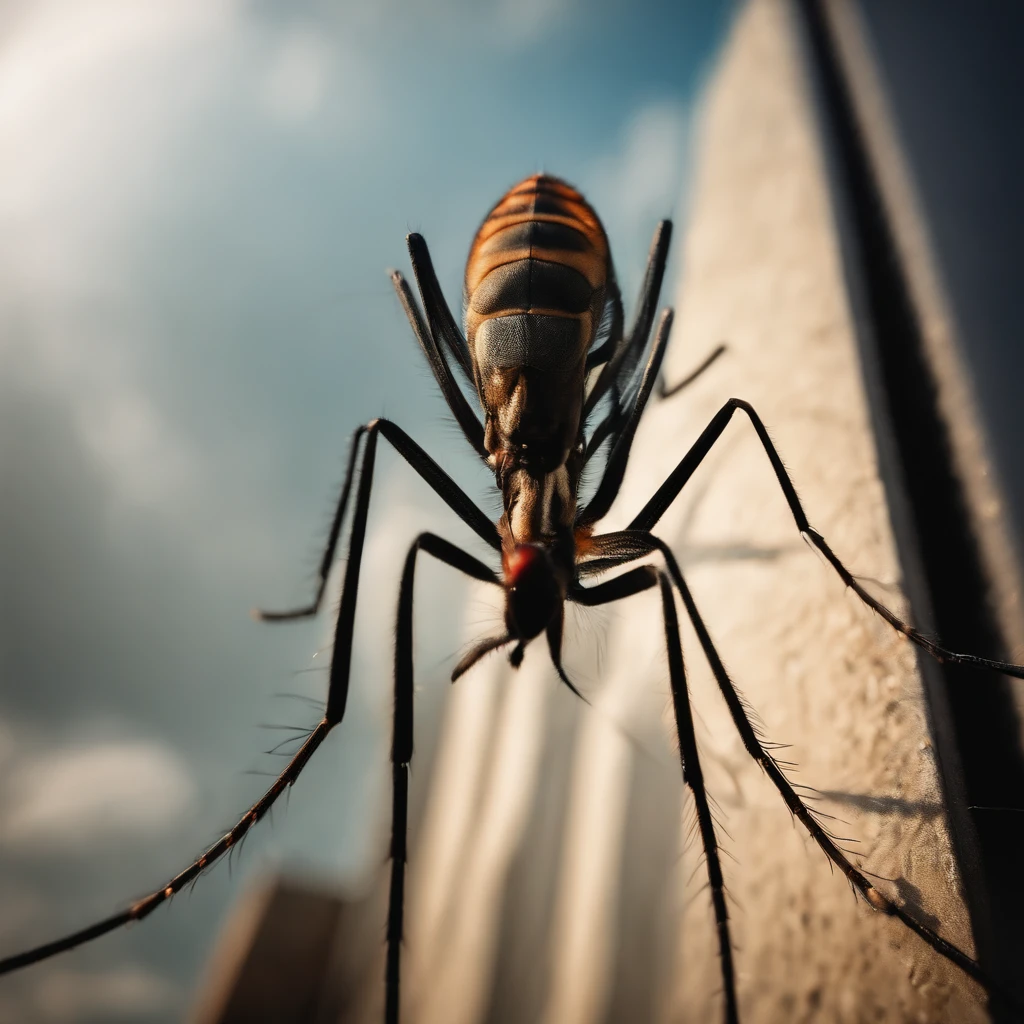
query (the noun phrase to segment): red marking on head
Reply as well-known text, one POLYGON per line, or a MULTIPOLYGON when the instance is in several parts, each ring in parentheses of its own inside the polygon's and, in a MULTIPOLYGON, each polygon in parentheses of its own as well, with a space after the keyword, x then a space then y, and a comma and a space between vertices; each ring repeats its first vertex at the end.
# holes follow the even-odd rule
POLYGON ((540 544, 520 544, 508 553, 504 561, 506 597, 505 619, 509 637, 518 639, 521 643, 531 640, 542 632, 560 611, 565 597, 564 589, 560 585, 547 548, 540 544))
POLYGON ((524 578, 543 556, 539 547, 535 545, 517 545, 510 555, 506 558, 505 570, 506 580, 509 586, 515 586, 524 578))

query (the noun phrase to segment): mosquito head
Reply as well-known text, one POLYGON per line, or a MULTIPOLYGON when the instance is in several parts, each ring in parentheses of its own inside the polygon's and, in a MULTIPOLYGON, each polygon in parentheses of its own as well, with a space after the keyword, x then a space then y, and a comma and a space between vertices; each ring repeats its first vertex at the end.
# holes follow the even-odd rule
POLYGON ((560 614, 565 598, 566 588, 547 545, 530 543, 517 545, 505 559, 506 608, 505 615, 508 635, 525 641, 535 638, 560 614))
POLYGON ((574 545, 571 533, 567 543, 565 538, 551 537, 541 542, 515 543, 511 538, 507 516, 503 516, 499 525, 504 541, 503 567, 506 596, 505 618, 506 630, 504 635, 486 638, 470 648, 454 668, 451 679, 453 683, 490 652, 512 644, 507 658, 514 669, 522 664, 526 645, 545 630, 553 661, 564 679, 560 658, 564 603, 572 574, 574 545))

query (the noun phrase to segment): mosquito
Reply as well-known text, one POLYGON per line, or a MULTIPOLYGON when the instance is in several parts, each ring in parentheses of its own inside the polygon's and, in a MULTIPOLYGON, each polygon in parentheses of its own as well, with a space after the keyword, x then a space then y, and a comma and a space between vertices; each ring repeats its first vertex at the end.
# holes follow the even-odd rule
MULTIPOLYGON (((561 682, 580 695, 561 664, 564 605, 604 606, 656 587, 660 595, 669 675, 683 780, 692 793, 717 927, 725 1024, 739 1024, 735 968, 719 846, 696 744, 677 615, 679 597, 747 752, 765 772, 796 819, 871 908, 894 918, 996 996, 998 990, 976 962, 877 889, 850 861, 798 794, 761 738, 721 659, 672 551, 652 531, 738 412, 746 416, 762 445, 798 529, 860 600, 918 646, 941 661, 972 665, 1024 679, 1024 667, 947 650, 909 625, 865 590, 811 525, 765 426, 751 405, 735 397, 726 402, 657 490, 622 532, 597 533, 621 486, 638 424, 656 384, 670 334, 672 311, 656 312, 671 236, 671 222, 662 220, 655 231, 633 323, 627 332, 608 242, 599 217, 576 189, 556 177, 537 173, 511 188, 486 216, 473 241, 466 267, 464 331, 460 330, 441 291, 425 241, 416 233, 406 239, 423 309, 400 272, 390 277, 418 343, 465 439, 494 476, 504 509, 496 525, 405 431, 386 418, 359 427, 352 436, 344 481, 322 559, 314 599, 302 608, 256 614, 269 623, 315 616, 322 604, 350 500, 355 494, 342 592, 334 636, 325 713, 266 793, 250 807, 233 828, 165 885, 112 916, 62 938, 0 961, 0 974, 46 959, 149 915, 233 848, 296 780, 317 749, 344 716, 348 692, 356 608, 377 447, 382 436, 493 552, 501 571, 434 533, 420 533, 407 553, 399 587, 394 673, 391 868, 386 940, 385 1020, 398 1024, 414 689, 413 626, 415 572, 421 553, 505 593, 504 630, 475 644, 453 668, 453 682, 489 653, 505 648, 512 667, 520 666, 527 645, 542 634, 561 682), (596 487, 585 503, 579 494, 583 472, 601 450, 604 454, 596 487), (484 419, 472 409, 462 385, 477 394, 484 419), (584 585, 620 567, 622 574, 584 585)), ((723 351, 719 346, 682 384, 661 393, 673 393, 705 371, 723 351)))

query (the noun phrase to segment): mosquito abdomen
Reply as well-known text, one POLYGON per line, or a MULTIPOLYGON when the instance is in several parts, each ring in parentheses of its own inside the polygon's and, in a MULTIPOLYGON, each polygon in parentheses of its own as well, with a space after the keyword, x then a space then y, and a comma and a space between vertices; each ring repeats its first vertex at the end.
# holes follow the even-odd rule
POLYGON ((512 188, 493 208, 478 231, 470 251, 465 278, 467 339, 479 368, 525 366, 541 370, 570 370, 583 360, 599 324, 610 267, 608 242, 599 218, 579 192, 561 180, 545 175, 533 175, 512 188))

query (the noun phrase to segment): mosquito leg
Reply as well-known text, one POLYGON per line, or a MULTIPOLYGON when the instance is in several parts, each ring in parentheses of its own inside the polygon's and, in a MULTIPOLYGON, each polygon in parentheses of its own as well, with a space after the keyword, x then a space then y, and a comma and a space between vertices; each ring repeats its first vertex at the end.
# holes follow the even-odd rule
MULTIPOLYGON (((679 741, 684 783, 689 786, 694 797, 702 843, 706 859, 718 937, 725 998, 725 1024, 738 1024, 738 1007, 735 985, 735 974, 723 877, 714 825, 706 792, 696 744, 674 599, 669 578, 653 566, 644 564, 613 579, 589 588, 577 586, 570 590, 569 599, 577 603, 594 606, 626 598, 659 584, 663 603, 666 640, 673 702, 679 741)), ((638 547, 645 541, 648 553, 658 549, 652 538, 640 537, 638 547)))
MULTIPOLYGON (((349 498, 358 442, 363 433, 367 435, 355 503, 344 585, 335 633, 327 711, 276 781, 229 832, 161 889, 134 903, 126 910, 74 934, 0 961, 0 974, 31 964, 145 917, 238 843, 296 779, 317 747, 345 715, 362 550, 366 534, 378 434, 383 434, 402 458, 408 462, 467 525, 490 546, 501 551, 501 543, 495 526, 473 503, 454 480, 441 469, 406 432, 388 420, 377 420, 358 429, 352 439, 349 466, 323 564, 322 581, 312 605, 293 612, 263 613, 272 621, 312 614, 319 605, 349 498)), ((473 558, 480 571, 491 571, 473 558)))
POLYGON ((671 387, 666 385, 664 377, 659 378, 658 391, 659 398, 665 399, 674 395, 686 388, 695 381, 726 351, 726 345, 720 343, 700 365, 687 376, 671 387))
POLYGON ((413 544, 406 558, 400 586, 396 628, 394 729, 391 755, 393 778, 393 799, 391 853, 391 872, 387 934, 386 992, 386 1024, 398 1024, 400 1005, 400 960, 403 923, 408 806, 409 768, 413 752, 413 703, 414 681, 413 654, 413 598, 417 555, 423 551, 470 577, 500 586, 498 576, 481 561, 432 533, 422 533, 413 544))
MULTIPOLYGON (((636 423, 650 394, 650 389, 644 392, 643 381, 630 409, 622 401, 622 388, 632 386, 635 370, 647 345, 664 274, 672 229, 671 221, 661 221, 653 238, 635 320, 629 335, 622 335, 622 310, 617 288, 613 301, 613 325, 608 341, 588 357, 587 370, 603 362, 604 366, 585 400, 583 418, 586 423, 599 402, 610 392, 612 396, 611 408, 589 437, 583 462, 587 463, 609 434, 616 433, 616 443, 608 457, 610 461, 623 434, 629 434, 620 459, 624 468, 636 423)), ((663 346, 660 327, 653 351, 663 346)), ((655 358, 659 368, 663 352, 655 358)))
POLYGON ((315 616, 322 602, 328 578, 334 559, 342 525, 347 508, 356 467, 359 445, 366 431, 366 426, 360 426, 352 435, 342 489, 335 510, 327 541, 317 573, 317 587, 313 600, 307 605, 286 611, 272 611, 254 610, 252 615, 260 621, 271 622, 290 621, 315 616))
POLYGON ((667 263, 672 234, 672 222, 668 220, 661 220, 655 229, 650 248, 635 319, 630 332, 630 338, 646 338, 653 324, 667 263))
MULTIPOLYGON (((657 390, 659 398, 663 399, 673 396, 687 387, 701 376, 726 350, 726 346, 722 344, 717 347, 698 367, 682 380, 670 388, 666 387, 664 375, 658 376, 657 390)), ((585 462, 589 460, 614 429, 615 425, 613 416, 607 416, 598 426, 588 440, 585 456, 585 462)))
POLYGON ((567 599, 574 603, 592 607, 614 602, 644 591, 655 585, 657 581, 657 569, 653 566, 640 566, 612 579, 591 587, 583 587, 578 584, 569 589, 567 599))
MULTIPOLYGON (((421 349, 426 357, 440 389, 464 436, 480 457, 486 462, 489 456, 484 444, 484 430, 478 418, 469 405, 451 370, 443 351, 437 343, 436 332, 428 327, 408 284, 399 272, 392 271, 391 279, 421 349)), ((421 283, 421 294, 424 289, 421 283)), ((473 376, 470 370, 469 379, 473 376)))
POLYGON ((500 648, 516 641, 516 637, 506 634, 502 636, 487 638, 477 643, 467 651, 456 665, 451 674, 450 681, 454 683, 473 667, 479 661, 488 654, 500 648))
POLYGON ((717 683, 747 752, 757 762, 780 793, 791 813, 800 821, 811 837, 873 909, 898 919, 937 952, 983 986, 992 995, 1005 1001, 1019 1013, 1023 1009, 993 981, 971 957, 920 922, 876 888, 865 875, 856 869, 803 802, 770 752, 766 750, 750 721, 746 708, 719 655, 672 553, 664 543, 651 537, 664 556, 669 573, 681 597, 717 683))
POLYGON ((284 790, 295 782, 310 758, 326 737, 332 726, 325 718, 317 724, 270 788, 241 818, 235 826, 188 867, 168 881, 166 885, 132 904, 128 909, 60 939, 0 960, 0 975, 32 964, 90 941, 131 922, 141 920, 191 882, 238 843, 255 824, 263 818, 284 790))
MULTIPOLYGON (((631 447, 639 421, 658 375, 671 330, 673 315, 671 310, 666 309, 662 315, 641 384, 628 418, 619 431, 605 466, 601 481, 593 497, 587 505, 577 516, 576 526, 592 525, 605 516, 620 489, 631 447)), ((594 452, 589 450, 588 455, 594 452)))
MULTIPOLYGON (((660 539, 649 533, 632 530, 592 537, 591 545, 604 569, 658 552, 662 554, 672 580, 679 592, 715 678, 748 753, 762 768, 779 791, 791 812, 801 823, 822 850, 874 909, 897 918, 940 954, 986 988, 990 995, 1002 1002, 1024 1021, 1024 1008, 989 977, 976 962, 961 950, 915 919, 901 907, 886 897, 854 867, 799 797, 770 752, 766 751, 750 721, 743 703, 721 660, 670 548, 660 539)), ((609 582, 626 578, 628 573, 609 582)))
MULTIPOLYGON (((345 478, 326 547, 319 567, 317 591, 311 604, 287 611, 258 611, 254 613, 261 621, 275 622, 288 621, 315 615, 322 602, 326 584, 335 555, 341 527, 348 504, 355 475, 359 443, 363 436, 367 436, 360 475, 360 486, 357 502, 356 520, 363 504, 368 505, 370 484, 374 462, 377 434, 381 432, 403 458, 429 484, 457 515, 491 546, 500 551, 500 543, 495 527, 486 516, 425 451, 403 430, 388 420, 381 419, 359 428, 353 434, 345 478)), ((362 541, 360 536, 357 549, 354 523, 349 555, 350 564, 354 555, 361 555, 362 541)), ((365 531, 365 508, 362 525, 365 531)), ((346 576, 346 589, 351 569, 346 576)), ((358 580, 358 564, 354 578, 358 580)))
POLYGON ((584 457, 584 463, 588 462, 612 432, 614 425, 613 415, 609 415, 598 424, 593 433, 587 441, 584 457))
MULTIPOLYGON (((714 827, 696 744, 674 599, 669 578, 650 564, 633 569, 613 579, 589 588, 577 586, 570 590, 569 599, 577 603, 594 606, 626 598, 659 584, 663 603, 666 641, 673 703, 679 740, 684 782, 693 793, 701 838, 707 865, 718 938, 725 999, 725 1024, 738 1024, 738 1007, 735 985, 735 974, 722 869, 714 827)), ((648 554, 659 548, 650 539, 640 536, 638 546, 645 541, 648 554)))
MULTIPOLYGON (((431 331, 427 326, 405 279, 398 271, 391 273, 392 282, 418 342, 430 365, 439 386, 461 430, 469 443, 486 462, 488 455, 483 443, 483 428, 455 381, 450 368, 431 331)), ((288 621, 315 615, 321 603, 335 552, 353 478, 358 444, 366 428, 361 426, 353 435, 344 483, 318 573, 318 585, 314 599, 309 605, 283 612, 256 612, 257 616, 264 621, 288 621)), ((421 291, 424 296, 440 292, 425 243, 419 235, 409 237, 410 250, 421 291)), ((457 330, 445 304, 446 321, 435 330, 457 330)), ((466 369, 460 348, 456 353, 462 367, 466 369)))
POLYGON ((623 316, 621 298, 616 281, 612 280, 607 284, 608 292, 605 302, 606 310, 610 304, 611 314, 611 321, 607 338, 601 345, 588 353, 585 365, 585 373, 589 374, 598 367, 602 367, 614 358, 626 341, 623 332, 623 316))
MULTIPOLYGON (((589 567, 597 565, 604 571, 659 551, 664 557, 668 571, 681 596, 704 652, 748 753, 762 768, 779 791, 787 806, 823 851, 874 909, 897 918, 940 954, 982 985, 992 997, 1000 1001, 1020 1019, 1024 1021, 1024 1007, 989 977, 976 962, 961 950, 919 922, 902 908, 886 897, 853 866, 802 801, 770 753, 765 750, 748 718, 744 705, 717 652, 672 552, 663 541, 649 533, 630 530, 593 537, 590 544, 598 559, 579 567, 584 574, 589 567)), ((578 600, 579 590, 593 595, 635 574, 650 570, 651 566, 642 566, 594 588, 575 587, 570 593, 571 600, 578 600)))
POLYGON ((1024 666, 950 651, 932 640, 897 616, 864 588, 841 562, 821 535, 810 526, 793 484, 763 423, 751 405, 743 400, 732 398, 723 406, 673 471, 628 527, 628 531, 650 531, 682 489, 724 431, 736 410, 744 412, 750 420, 767 455, 795 522, 802 535, 822 554, 848 588, 852 589, 862 602, 878 614, 896 630, 941 662, 979 666, 1019 678, 1024 678, 1024 666))
POLYGON ((439 337, 458 364, 469 382, 473 382, 474 378, 472 362, 467 343, 453 317, 440 287, 425 240, 417 232, 407 235, 407 243, 414 274, 423 300, 431 333, 435 339, 439 337))
MULTIPOLYGON (((127 909, 60 939, 0 960, 0 974, 8 973, 71 949, 134 921, 141 920, 195 879, 241 841, 251 828, 265 816, 282 793, 295 782, 314 753, 340 718, 332 719, 329 712, 313 729, 270 788, 248 809, 235 826, 191 864, 160 888, 134 903, 127 909)), ((411 700, 411 613, 412 573, 407 560, 408 596, 404 577, 400 611, 398 657, 396 664, 396 747, 400 756, 408 751, 404 763, 407 769, 412 743, 411 700), (408 603, 408 669, 403 666, 402 599, 408 603), (404 702, 408 700, 408 720, 404 715, 404 702)), ((470 576, 487 582, 498 583, 496 575, 483 563, 440 538, 425 533, 418 540, 413 552, 421 548, 470 576)))
MULTIPOLYGON (((667 260, 672 231, 671 221, 665 220, 659 223, 653 237, 635 319, 631 330, 613 352, 608 354, 607 361, 587 397, 584 406, 583 419, 587 419, 596 405, 614 384, 627 364, 627 358, 633 366, 639 359, 653 324, 667 260)), ((616 295, 619 317, 621 323, 621 302, 616 295)))
POLYGON ((730 937, 724 882, 715 830, 699 760, 686 680, 678 623, 671 584, 667 576, 659 572, 658 579, 663 603, 665 630, 673 703, 679 740, 684 782, 688 785, 694 797, 699 829, 706 861, 717 931, 725 1000, 725 1024, 739 1024, 732 945, 730 937))
POLYGON ((369 424, 351 531, 348 556, 334 639, 326 714, 327 719, 332 725, 340 721, 344 713, 347 697, 360 572, 374 469, 377 437, 382 434, 398 452, 447 503, 457 515, 494 549, 500 550, 500 539, 496 529, 486 516, 439 466, 403 431, 390 421, 378 419, 369 424))

